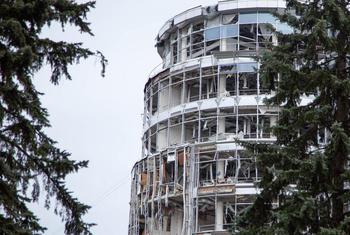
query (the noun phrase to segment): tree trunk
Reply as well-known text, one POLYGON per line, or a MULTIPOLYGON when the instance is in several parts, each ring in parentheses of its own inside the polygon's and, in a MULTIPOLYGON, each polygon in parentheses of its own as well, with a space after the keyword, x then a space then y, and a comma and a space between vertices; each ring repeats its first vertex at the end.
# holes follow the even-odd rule
MULTIPOLYGON (((347 151, 343 147, 345 146, 336 146, 334 150, 335 154, 334 155, 331 175, 334 188, 335 192, 332 198, 332 217, 334 226, 338 226, 340 222, 344 219, 344 202, 341 197, 344 192, 344 180, 342 175, 345 171, 346 162, 348 155, 347 151)), ((348 120, 349 104, 348 99, 342 90, 344 88, 339 88, 339 91, 337 91, 337 97, 335 101, 335 121, 341 124, 341 127, 348 133, 348 129, 346 124, 348 120)), ((347 79, 347 70, 346 72, 347 63, 346 54, 343 46, 346 45, 346 36, 341 31, 338 36, 338 45, 344 45, 338 49, 338 57, 336 61, 336 72, 338 80, 343 81, 347 79)))

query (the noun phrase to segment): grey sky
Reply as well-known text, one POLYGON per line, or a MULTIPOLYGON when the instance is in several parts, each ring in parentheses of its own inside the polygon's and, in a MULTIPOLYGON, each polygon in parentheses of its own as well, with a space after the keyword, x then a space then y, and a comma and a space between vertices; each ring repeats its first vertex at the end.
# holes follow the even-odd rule
MULTIPOLYGON (((187 9, 200 5, 209 5, 217 3, 212 0, 180 0, 174 1, 164 0, 131 1, 111 0, 98 0, 96 9, 89 14, 89 18, 95 37, 82 36, 74 31, 69 30, 62 32, 59 27, 53 27, 46 32, 51 37, 72 41, 82 41, 86 47, 101 50, 109 60, 106 78, 101 78, 98 60, 92 59, 82 62, 70 69, 74 81, 62 81, 58 87, 48 83, 49 70, 45 69, 38 74, 35 79, 38 89, 46 94, 42 98, 43 104, 49 110, 52 127, 47 131, 52 138, 58 141, 60 147, 72 153, 73 159, 90 161, 89 168, 67 178, 67 183, 69 187, 81 201, 93 206, 86 219, 99 225, 93 228, 93 234, 102 235, 127 234, 129 211, 130 181, 130 172, 134 163, 140 158, 142 125, 141 114, 143 110, 143 87, 151 70, 161 62, 154 46, 156 34, 166 20, 187 9)), ((60 220, 44 209, 36 208, 42 219, 42 223, 49 228, 46 234, 63 234, 64 227, 60 220)))

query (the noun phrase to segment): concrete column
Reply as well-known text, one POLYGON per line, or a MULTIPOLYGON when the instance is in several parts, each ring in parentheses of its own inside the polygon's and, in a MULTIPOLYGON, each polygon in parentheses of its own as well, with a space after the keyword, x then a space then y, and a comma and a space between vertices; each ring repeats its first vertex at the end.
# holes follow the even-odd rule
MULTIPOLYGON (((224 203, 218 199, 217 199, 216 203, 215 216, 215 230, 217 231, 221 231, 223 230, 224 214, 224 203)), ((217 178, 217 182, 222 182, 224 181, 225 167, 225 162, 223 161, 217 160, 216 169, 217 178)))
POLYGON ((225 117, 219 117, 218 120, 218 129, 217 127, 218 133, 219 135, 225 133, 225 117))
POLYGON ((243 124, 243 133, 246 134, 247 134, 247 121, 248 120, 244 119, 243 124))
POLYGON ((163 226, 162 231, 166 232, 167 230, 168 220, 168 216, 163 216, 163 224, 162 228, 163 226))
POLYGON ((224 203, 220 201, 217 201, 216 205, 215 218, 215 230, 218 231, 223 231, 224 214, 224 203))
POLYGON ((216 163, 216 169, 217 181, 219 182, 224 180, 225 174, 225 161, 219 160, 217 160, 216 163))
POLYGON ((219 84, 219 91, 220 97, 223 97, 225 95, 226 89, 226 75, 220 75, 219 84))
POLYGON ((159 93, 159 111, 161 112, 168 109, 169 107, 168 108, 169 100, 169 87, 162 89, 159 93))
POLYGON ((157 133, 157 143, 156 141, 157 150, 163 149, 163 148, 167 147, 168 143, 167 142, 168 138, 167 137, 167 129, 165 129, 157 133))
POLYGON ((221 39, 221 51, 227 51, 227 40, 228 39, 225 38, 221 39))
POLYGON ((182 229, 183 223, 182 218, 183 220, 183 213, 178 211, 175 211, 173 215, 171 217, 171 235, 177 235, 182 234, 182 229))

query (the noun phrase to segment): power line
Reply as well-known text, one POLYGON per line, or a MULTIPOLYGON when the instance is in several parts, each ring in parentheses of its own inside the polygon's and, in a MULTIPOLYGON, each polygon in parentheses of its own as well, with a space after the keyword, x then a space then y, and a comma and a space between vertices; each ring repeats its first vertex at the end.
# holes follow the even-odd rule
MULTIPOLYGON (((99 204, 105 200, 109 197, 115 192, 119 189, 127 182, 128 182, 129 175, 126 175, 126 176, 122 178, 123 179, 119 181, 119 183, 107 190, 103 193, 99 195, 102 195, 98 197, 97 198, 93 204, 92 202, 91 209, 95 208, 99 204)), ((54 232, 53 235, 59 234, 64 228, 64 226, 62 226, 54 232)))

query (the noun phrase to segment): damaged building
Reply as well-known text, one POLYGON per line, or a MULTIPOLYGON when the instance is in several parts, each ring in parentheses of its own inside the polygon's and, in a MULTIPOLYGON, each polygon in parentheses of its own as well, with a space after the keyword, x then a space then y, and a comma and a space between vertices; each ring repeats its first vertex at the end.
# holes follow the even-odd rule
POLYGON ((259 178, 259 172, 254 155, 247 153, 237 141, 262 142, 270 143, 276 140, 270 129, 278 121, 278 107, 269 107, 264 104, 264 99, 273 95, 272 86, 263 83, 259 76, 259 64, 255 58, 270 46, 277 44, 277 38, 272 31, 272 26, 281 32, 291 30, 273 16, 272 12, 285 9, 285 0, 260 0, 256 1, 236 0, 233 1, 220 1, 217 5, 205 7, 199 6, 179 14, 165 23, 158 34, 156 47, 163 61, 150 75, 144 90, 144 104, 142 150, 142 157, 132 168, 132 176, 130 208, 129 235, 151 235, 230 234, 234 231, 238 216, 253 202, 258 190, 255 185, 259 178))

